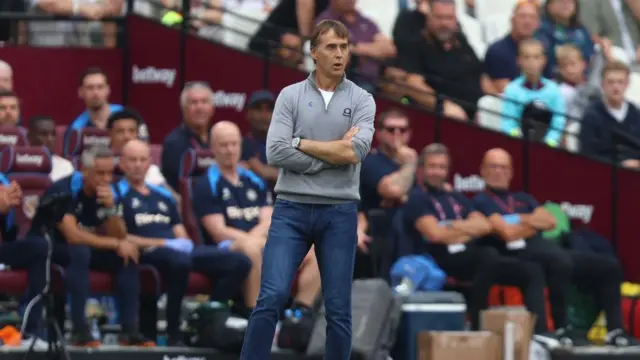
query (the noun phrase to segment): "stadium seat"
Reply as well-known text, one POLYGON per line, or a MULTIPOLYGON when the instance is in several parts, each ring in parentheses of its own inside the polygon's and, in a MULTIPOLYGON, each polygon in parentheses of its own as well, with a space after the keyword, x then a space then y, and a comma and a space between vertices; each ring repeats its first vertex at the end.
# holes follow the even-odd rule
POLYGON ((150 144, 151 159, 151 163, 153 164, 160 165, 161 163, 162 145, 154 144, 150 144))
POLYGON ((64 156, 64 135, 66 132, 67 126, 65 125, 58 125, 60 126, 56 126, 56 140, 55 145, 54 143, 55 148, 54 150, 57 155, 64 156))
POLYGON ((483 38, 483 31, 481 23, 476 19, 466 14, 461 14, 458 16, 458 20, 465 35, 471 47, 474 51, 477 57, 481 60, 483 60, 487 49, 487 46, 483 38))
POLYGON ((18 127, 2 126, 0 129, 0 148, 8 146, 28 146, 27 132, 24 128, 18 127))
POLYGON ((570 121, 566 127, 565 132, 566 130, 565 137, 565 147, 568 151, 576 153, 580 151, 580 137, 579 139, 580 134, 581 122, 579 121, 570 121))
POLYGON ((90 148, 97 145, 108 147, 110 144, 110 139, 108 131, 104 129, 94 128, 91 127, 72 131, 64 147, 65 150, 64 157, 72 157, 81 154, 83 150, 90 148))
POLYGON ((179 193, 182 199, 182 210, 183 222, 191 238, 196 245, 201 244, 200 228, 198 221, 193 214, 192 199, 193 195, 191 191, 193 178, 203 175, 210 165, 215 163, 214 155, 209 150, 199 149, 190 149, 183 155, 179 171, 179 193))

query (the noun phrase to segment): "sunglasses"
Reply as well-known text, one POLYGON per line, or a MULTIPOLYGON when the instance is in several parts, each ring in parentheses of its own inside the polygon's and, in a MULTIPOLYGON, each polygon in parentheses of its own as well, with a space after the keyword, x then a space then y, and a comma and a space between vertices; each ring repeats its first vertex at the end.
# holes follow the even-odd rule
POLYGON ((407 132, 409 130, 408 127, 400 127, 386 126, 382 128, 389 133, 394 133, 399 132, 397 133, 403 134, 407 132))

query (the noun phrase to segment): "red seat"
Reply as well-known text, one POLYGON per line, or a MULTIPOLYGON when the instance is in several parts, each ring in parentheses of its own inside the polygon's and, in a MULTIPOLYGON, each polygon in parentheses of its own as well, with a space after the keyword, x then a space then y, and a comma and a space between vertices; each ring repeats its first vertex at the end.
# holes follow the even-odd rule
POLYGON ((54 146, 55 147, 54 149, 55 153, 61 156, 64 156, 64 136, 68 127, 65 125, 58 125, 60 126, 56 126, 56 138, 54 146))
POLYGON ((29 144, 27 137, 27 132, 24 128, 20 127, 10 126, 0 126, 0 147, 15 146, 28 146, 29 144))
POLYGON ((192 205, 193 196, 192 191, 192 181, 194 177, 202 176, 206 171, 215 161, 213 154, 209 150, 197 149, 190 149, 183 155, 180 169, 179 188, 178 190, 182 200, 181 206, 183 223, 192 240, 196 245, 202 243, 200 231, 199 219, 195 218, 192 205))
POLYGON ((213 290, 213 284, 211 280, 206 276, 200 273, 195 272, 191 272, 189 278, 188 282, 187 293, 192 295, 199 294, 211 294, 213 290))
POLYGON ((70 135, 65 146, 66 150, 65 157, 71 157, 81 154, 83 150, 96 146, 110 147, 110 138, 108 130, 91 127, 71 131, 70 135))
POLYGON ((151 163, 153 164, 160 165, 161 163, 162 145, 154 144, 150 144, 151 159, 151 163))

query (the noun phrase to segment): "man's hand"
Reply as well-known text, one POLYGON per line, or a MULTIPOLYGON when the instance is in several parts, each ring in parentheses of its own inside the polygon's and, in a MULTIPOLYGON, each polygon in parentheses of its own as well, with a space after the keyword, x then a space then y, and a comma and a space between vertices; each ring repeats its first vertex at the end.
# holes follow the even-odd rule
POLYGON ((417 152, 413 149, 405 145, 401 145, 397 147, 396 154, 396 159, 400 164, 405 165, 415 165, 418 157, 417 152))
POLYGON ((362 230, 358 230, 357 237, 358 235, 358 240, 357 245, 360 250, 364 253, 368 253, 369 249, 369 245, 372 241, 372 238, 363 231, 362 230))
POLYGON ((79 15, 80 15, 90 20, 99 20, 103 17, 104 13, 104 11, 101 6, 88 4, 80 7, 79 11, 79 15))
POLYGON ((115 204, 114 203, 114 196, 110 185, 101 185, 97 187, 97 202, 102 205, 106 208, 113 208, 115 204))
POLYGON ((622 161, 622 166, 629 169, 636 169, 636 170, 640 169, 640 160, 634 159, 630 159, 622 161))
POLYGON ((20 205, 21 204, 22 196, 22 191, 18 183, 14 181, 13 180, 7 189, 8 193, 7 194, 9 204, 11 207, 15 207, 20 205))
POLYGON ((530 216, 528 221, 531 226, 537 229, 544 229, 549 227, 553 225, 553 222, 549 218, 548 214, 546 214, 545 210, 541 208, 537 208, 530 216))
POLYGON ((443 107, 443 114, 447 117, 458 120, 468 120, 468 116, 461 106, 449 100, 444 100, 443 107))
POLYGON ((342 140, 350 141, 351 142, 353 138, 357 133, 359 130, 359 128, 357 127, 352 127, 345 133, 342 140))
POLYGON ((120 241, 116 247, 116 251, 119 256, 123 258, 125 265, 127 265, 130 260, 137 264, 139 261, 139 253, 138 246, 131 242, 127 241, 120 241))

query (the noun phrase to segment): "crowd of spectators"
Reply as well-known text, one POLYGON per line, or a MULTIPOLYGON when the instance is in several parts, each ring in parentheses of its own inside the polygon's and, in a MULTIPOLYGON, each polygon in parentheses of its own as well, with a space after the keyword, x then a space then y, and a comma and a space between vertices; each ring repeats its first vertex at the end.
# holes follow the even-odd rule
MULTIPOLYGON (((79 83, 79 94, 87 108, 60 133, 54 120, 45 116, 21 119, 19 96, 13 92, 11 65, 0 61, 0 124, 5 128, 27 128, 29 146, 45 146, 51 154, 51 189, 72 188, 87 184, 83 200, 99 216, 89 217, 82 210, 70 209, 75 221, 56 236, 95 246, 120 257, 106 266, 94 265, 87 249, 75 250, 63 266, 79 274, 95 268, 130 278, 138 261, 157 267, 167 285, 170 344, 179 344, 180 305, 191 270, 220 279, 212 298, 237 301, 237 312, 245 317, 256 303, 260 280, 260 265, 271 214, 271 190, 277 179, 277 169, 267 164, 266 137, 276 97, 265 89, 252 94, 247 104, 247 119, 251 130, 243 138, 236 124, 216 120, 212 89, 204 82, 186 83, 179 99, 183 120, 163 141, 160 159, 153 165, 146 123, 137 111, 109 102, 109 80, 99 68, 86 69, 79 83), (195 180, 185 179, 184 158, 192 152, 209 154, 215 161, 195 180), (96 236, 81 228, 109 224, 113 214, 124 218, 128 234, 96 236), (94 129, 106 138, 93 149, 72 143, 72 138, 94 129), (114 173, 119 175, 114 190, 105 190, 114 173), (155 256, 137 251, 160 248, 165 253, 155 256), (128 241, 124 247, 109 241, 117 237, 128 241), (105 198, 98 205, 90 192, 105 198), (194 219, 194 232, 186 218, 194 219)), ((615 157, 614 133, 620 131, 640 139, 640 110, 624 98, 631 72, 640 60, 640 10, 632 1, 548 0, 543 7, 532 1, 519 1, 513 10, 510 33, 491 44, 485 54, 478 54, 460 27, 455 0, 400 1, 401 12, 389 36, 357 9, 355 0, 193 1, 197 31, 220 24, 224 12, 219 7, 253 7, 269 15, 248 46, 258 52, 273 48, 273 57, 302 69, 301 49, 314 24, 324 19, 342 20, 350 31, 353 59, 349 77, 367 90, 420 106, 460 121, 481 121, 477 104, 485 96, 502 96, 499 130, 511 136, 532 136, 552 147, 564 146, 571 126, 584 154, 608 161, 615 157), (536 120, 534 126, 525 126, 524 118, 536 120), (624 56, 616 55, 615 48, 621 48, 624 56)), ((431 144, 419 154, 408 146, 412 124, 400 109, 380 114, 376 120, 377 145, 362 163, 357 268, 366 276, 374 276, 366 264, 372 239, 368 215, 374 210, 383 211, 387 230, 392 232, 394 219, 401 219, 401 236, 417 254, 427 252, 454 278, 473 281, 469 308, 473 327, 477 327, 477 312, 485 307, 490 285, 499 284, 522 286, 527 307, 538 315, 537 334, 580 345, 580 338, 566 323, 566 291, 572 282, 590 289, 599 299, 609 323, 608 344, 619 346, 636 344, 622 329, 618 289, 622 276, 618 262, 596 254, 587 258, 558 248, 551 252, 541 251, 539 232, 554 227, 554 221, 532 196, 509 188, 513 163, 501 148, 489 151, 479 169, 490 190, 471 201, 453 191, 447 181, 450 157, 444 144, 431 144), (549 285, 555 333, 546 327, 542 291, 545 282, 549 285), (512 265, 515 278, 502 278, 497 270, 512 265), (539 265, 541 269, 519 268, 529 262, 539 265)), ((0 32, 7 41, 38 46, 116 44, 115 32, 106 23, 89 30, 58 21, 46 23, 9 22, 0 32)), ((79 15, 95 20, 123 13, 124 2, 39 1, 23 8, 52 14, 79 15)), ((307 315, 321 287, 315 254, 311 250, 301 265, 291 305, 307 315)), ((80 308, 89 294, 74 290, 71 310, 76 345, 95 346, 80 308)), ((0 189, 0 210, 6 214, 21 201, 19 184, 6 182, 0 189)), ((131 322, 123 324, 125 345, 151 345, 131 322)), ((12 266, 30 269, 31 287, 41 286, 41 269, 31 265, 44 259, 36 258, 12 266)), ((640 169, 640 161, 629 152, 616 159, 629 168, 640 169)), ((128 312, 135 306, 131 291, 118 290, 128 312)), ((87 289, 87 277, 68 277, 76 288, 87 289)), ((0 248, 0 261, 12 264, 11 253, 0 248)), ((10 228, 2 228, 5 242, 17 238, 10 228)), ((180 2, 163 0, 162 6, 179 10, 180 2)), ((465 1, 467 14, 474 15, 475 1, 465 1)))

